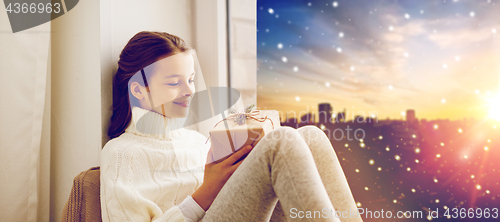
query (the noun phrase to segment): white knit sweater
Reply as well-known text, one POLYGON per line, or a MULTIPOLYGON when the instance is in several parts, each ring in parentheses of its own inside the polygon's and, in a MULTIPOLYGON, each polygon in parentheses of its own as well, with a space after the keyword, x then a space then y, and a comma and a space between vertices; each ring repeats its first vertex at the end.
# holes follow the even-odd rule
POLYGON ((140 222, 151 221, 157 222, 170 221, 198 221, 203 217, 205 212, 190 196, 203 182, 203 174, 210 143, 205 144, 207 137, 196 131, 182 128, 186 118, 165 118, 163 115, 133 106, 132 113, 132 119, 124 134, 111 140, 102 148, 101 159, 101 184, 100 188, 101 196, 101 206, 103 222, 126 221, 140 222))

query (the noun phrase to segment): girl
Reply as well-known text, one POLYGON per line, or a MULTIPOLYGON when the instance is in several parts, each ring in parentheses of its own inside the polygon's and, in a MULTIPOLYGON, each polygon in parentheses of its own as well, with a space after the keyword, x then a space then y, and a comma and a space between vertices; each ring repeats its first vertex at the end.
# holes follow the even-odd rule
POLYGON ((316 126, 305 126, 296 130, 290 127, 278 128, 265 135, 255 147, 244 147, 222 162, 205 165, 210 145, 204 144, 207 138, 196 131, 183 128, 194 92, 195 62, 192 49, 179 37, 164 32, 139 32, 124 47, 118 62, 119 67, 113 79, 113 113, 108 133, 111 140, 104 146, 101 155, 101 200, 102 218, 104 222, 115 221, 204 221, 283 221, 294 219, 300 221, 362 221, 358 214, 351 192, 331 143, 324 133, 316 126), (236 161, 246 155, 244 160, 236 161))

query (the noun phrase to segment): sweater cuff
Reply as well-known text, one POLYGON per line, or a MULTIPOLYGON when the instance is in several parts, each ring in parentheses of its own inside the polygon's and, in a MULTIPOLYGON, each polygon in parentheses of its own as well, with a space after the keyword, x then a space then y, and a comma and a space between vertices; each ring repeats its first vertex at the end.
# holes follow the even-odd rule
POLYGON ((202 207, 198 205, 198 203, 191 197, 193 196, 188 195, 178 206, 180 210, 184 216, 187 222, 197 222, 202 219, 205 214, 205 212, 202 207))

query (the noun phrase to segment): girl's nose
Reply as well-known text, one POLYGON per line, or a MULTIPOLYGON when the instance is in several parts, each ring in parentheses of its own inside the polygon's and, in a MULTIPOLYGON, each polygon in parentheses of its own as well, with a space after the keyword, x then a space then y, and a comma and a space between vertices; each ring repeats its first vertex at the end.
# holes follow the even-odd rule
POLYGON ((192 96, 192 95, 194 92, 194 86, 192 87, 188 85, 184 87, 182 93, 181 93, 182 95, 187 97, 192 96))

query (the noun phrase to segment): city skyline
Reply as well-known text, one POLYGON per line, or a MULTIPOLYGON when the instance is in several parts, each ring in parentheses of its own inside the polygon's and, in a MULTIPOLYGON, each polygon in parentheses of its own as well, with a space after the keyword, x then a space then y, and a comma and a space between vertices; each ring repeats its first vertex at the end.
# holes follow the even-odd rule
POLYGON ((414 109, 418 119, 443 119, 458 120, 466 118, 493 119, 500 120, 500 67, 496 61, 500 61, 500 20, 496 19, 500 6, 497 0, 472 1, 468 0, 434 1, 369 1, 365 0, 351 1, 275 1, 257 0, 257 38, 258 68, 257 99, 258 109, 271 109, 283 112, 292 111, 298 113, 302 111, 318 112, 317 103, 333 103, 334 111, 347 110, 351 112, 378 113, 379 119, 402 119, 407 109, 414 109))
MULTIPOLYGON (((404 116, 402 113, 400 118, 395 118, 385 117, 378 116, 377 113, 373 112, 366 113, 349 111, 348 109, 343 109, 335 111, 330 103, 321 103, 317 105, 318 107, 317 111, 303 110, 295 114, 294 111, 286 111, 284 112, 278 111, 282 122, 287 122, 290 118, 295 118, 298 124, 304 121, 300 120, 307 115, 311 115, 315 119, 312 121, 315 125, 321 123, 322 119, 328 118, 321 114, 322 111, 319 107, 323 104, 329 104, 332 109, 331 114, 331 118, 336 118, 339 114, 343 113, 344 118, 345 122, 355 122, 357 117, 363 117, 363 119, 370 118, 376 121, 374 122, 389 120, 396 120, 400 121, 402 120, 411 122, 416 121, 418 122, 423 120, 428 121, 451 120, 447 118, 428 119, 426 118, 419 118, 417 110, 411 109, 404 110, 404 116)), ((475 120, 479 118, 472 116, 470 117, 465 117, 461 119, 453 119, 456 120, 475 120)), ((331 121, 335 124, 335 119, 331 121)))

